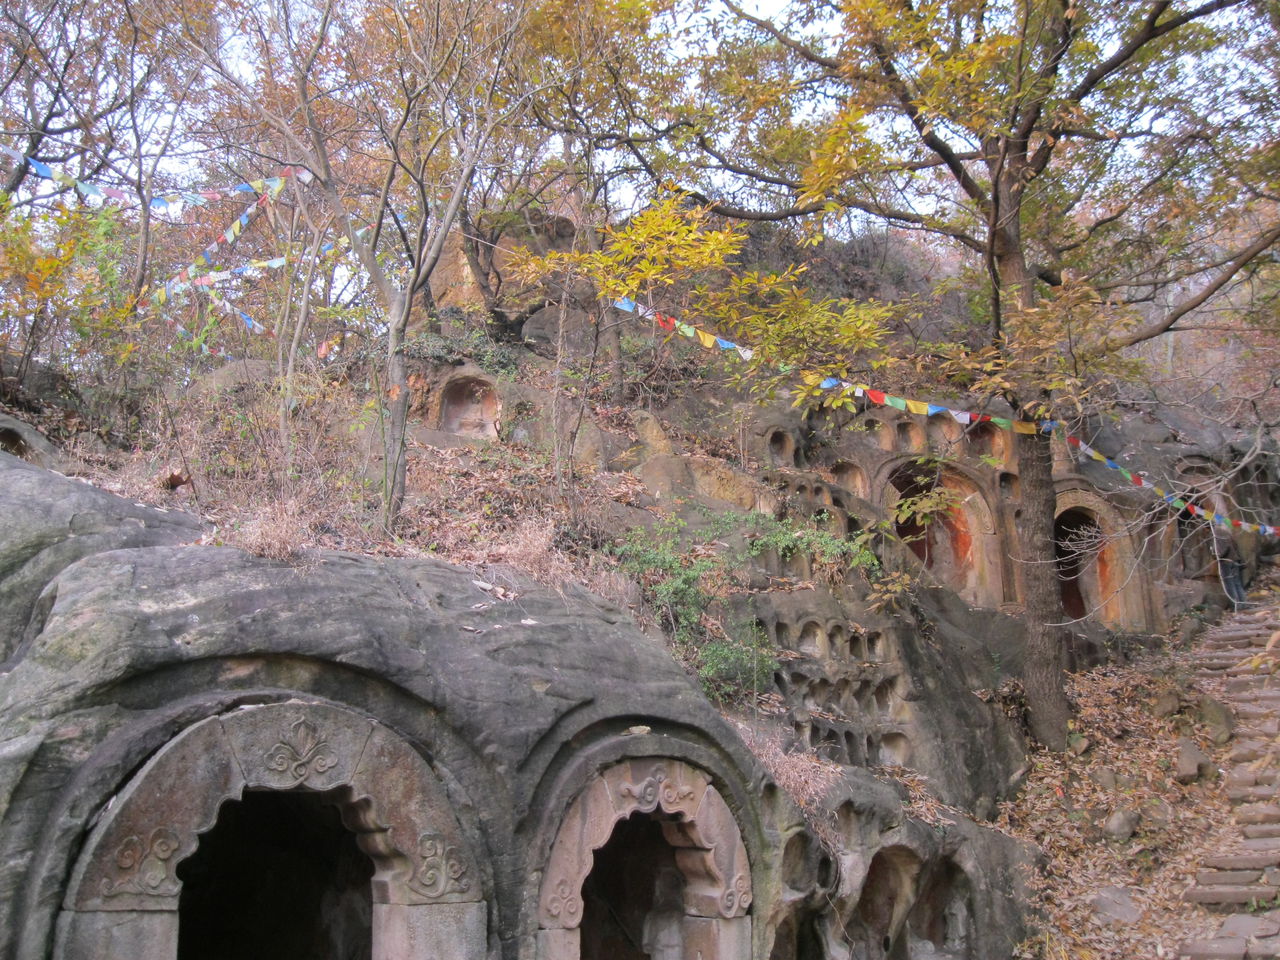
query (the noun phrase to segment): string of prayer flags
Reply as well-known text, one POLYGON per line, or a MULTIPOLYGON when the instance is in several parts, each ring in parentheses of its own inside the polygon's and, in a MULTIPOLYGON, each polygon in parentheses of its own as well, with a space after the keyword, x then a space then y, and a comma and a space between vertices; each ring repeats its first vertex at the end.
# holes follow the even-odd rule
MULTIPOLYGON (((247 193, 261 194, 281 189, 286 178, 293 176, 306 182, 313 178, 305 168, 287 165, 276 176, 249 181, 225 187, 195 191, 176 191, 154 196, 148 201, 152 209, 163 210, 172 204, 182 203, 199 206, 228 197, 235 198, 247 193)), ((137 198, 122 189, 78 180, 60 168, 52 167, 9 146, 0 144, 0 152, 21 164, 25 163, 30 170, 39 177, 73 188, 84 198, 95 197, 127 202, 137 198)))
POLYGON ((263 194, 252 204, 200 253, 197 260, 184 267, 153 294, 151 300, 154 307, 162 306, 174 293, 188 285, 199 271, 213 264, 213 259, 221 245, 233 243, 241 234, 246 226, 269 204, 274 201, 284 186, 281 180, 281 185, 263 194))
MULTIPOLYGON (((874 404, 924 416, 947 414, 962 425, 989 423, 998 428, 1018 434, 1059 433, 1084 455, 1117 472, 1134 486, 1150 489, 1162 500, 1175 508, 1203 518, 1215 524, 1269 536, 1280 535, 1280 525, 1257 524, 1230 518, 1167 492, 1093 449, 1080 438, 1068 433, 1060 422, 1055 420, 1027 421, 957 410, 941 405, 891 395, 862 384, 855 384, 834 376, 815 376, 807 380, 824 390, 850 389, 858 399, 864 397, 874 404)), ((674 329, 682 335, 696 340, 706 348, 735 351, 744 361, 754 358, 754 350, 716 336, 682 321, 643 307, 630 298, 620 298, 613 303, 616 309, 658 319, 658 325, 665 330, 674 329)), ((789 372, 789 368, 780 368, 783 373, 789 372)))

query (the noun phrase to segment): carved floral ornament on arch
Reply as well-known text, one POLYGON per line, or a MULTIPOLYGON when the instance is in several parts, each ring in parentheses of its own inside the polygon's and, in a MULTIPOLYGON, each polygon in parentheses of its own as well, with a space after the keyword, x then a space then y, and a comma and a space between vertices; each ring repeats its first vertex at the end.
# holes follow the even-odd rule
POLYGON ((583 921, 582 886, 593 864, 593 852, 607 843, 617 823, 636 813, 665 815, 659 821, 666 841, 675 849, 676 863, 685 878, 685 911, 692 916, 731 918, 745 915, 753 899, 748 859, 738 825, 722 796, 703 772, 678 760, 646 757, 617 764, 602 771, 570 805, 552 848, 539 896, 539 925, 544 929, 574 929, 583 921))

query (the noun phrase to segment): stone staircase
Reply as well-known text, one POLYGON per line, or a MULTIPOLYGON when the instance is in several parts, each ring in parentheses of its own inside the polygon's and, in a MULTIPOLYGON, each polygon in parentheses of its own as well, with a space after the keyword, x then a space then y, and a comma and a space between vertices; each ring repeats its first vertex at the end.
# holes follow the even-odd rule
POLYGON ((1280 609, 1269 607, 1239 614, 1210 630, 1198 646, 1196 661, 1198 677, 1235 712, 1235 736, 1225 769, 1225 785, 1239 831, 1237 843, 1222 851, 1207 854, 1185 899, 1215 911, 1229 913, 1212 938, 1183 943, 1178 956, 1187 960, 1250 960, 1254 958, 1280 958, 1280 661, 1280 609))

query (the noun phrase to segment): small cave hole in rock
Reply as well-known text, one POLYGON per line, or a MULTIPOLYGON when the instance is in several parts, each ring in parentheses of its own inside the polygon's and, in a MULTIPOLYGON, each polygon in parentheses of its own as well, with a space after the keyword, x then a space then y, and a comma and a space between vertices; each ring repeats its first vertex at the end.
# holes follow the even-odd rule
POLYGON ((882 737, 880 747, 883 762, 900 766, 908 766, 911 758, 911 745, 908 737, 901 733, 890 733, 882 737))
POLYGON ((323 794, 248 792, 241 800, 224 804, 213 829, 201 836, 196 853, 179 865, 177 873, 183 884, 179 904, 178 960, 366 960, 372 956, 371 860, 358 849, 355 836, 343 827, 337 808, 323 794))
POLYGON ((820 660, 828 655, 826 635, 818 623, 810 621, 802 628, 799 639, 799 646, 800 652, 820 660))
POLYGON ((1005 460, 1005 441, 1003 432, 988 423, 980 423, 969 427, 967 433, 970 455, 977 457, 991 457, 1001 460, 1005 460))
POLYGON ((1015 474, 1007 472, 1002 472, 999 477, 999 485, 1002 497, 1008 500, 1015 500, 1019 498, 1020 494, 1019 478, 1015 474))
POLYGON ((594 852, 592 868, 583 885, 583 918, 581 924, 581 960, 681 960, 681 921, 684 915, 684 877, 676 863, 675 850, 666 839, 661 821, 650 815, 636 813, 616 825, 607 843, 594 852))
POLYGON ((0 430, 0 450, 17 457, 25 459, 31 451, 17 430, 6 428, 0 430))
POLYGON ((775 466, 796 467, 800 465, 799 453, 794 438, 786 430, 774 430, 769 437, 769 450, 775 466))
POLYGON ((808 864, 810 849, 810 843, 805 833, 796 833, 786 843, 783 855, 783 871, 785 884, 793 890, 804 890, 810 883, 808 864))
POLYGON ((451 382, 445 387, 441 400, 440 429, 445 432, 459 435, 494 439, 498 437, 497 423, 499 406, 497 394, 491 385, 477 378, 461 378, 451 382))
POLYGON ((894 683, 893 679, 888 679, 879 684, 874 691, 874 700, 877 712, 882 715, 887 715, 890 711, 892 703, 892 698, 894 683))
POLYGON ((908 422, 901 422, 896 425, 896 431, 898 442, 898 450, 905 452, 918 452, 923 450, 925 446, 925 434, 918 425, 908 422))
POLYGON ((910 903, 914 882, 920 868, 920 861, 911 851, 901 847, 889 847, 881 850, 873 857, 863 887, 863 894, 856 910, 870 941, 879 943, 887 960, 908 960, 907 938, 898 936, 905 909, 910 903))
POLYGON ((909 916, 912 935, 931 944, 934 952, 940 956, 969 957, 973 924, 972 891, 967 875, 949 858, 933 869, 924 883, 909 916))
MULTIPOLYGON (((866 477, 864 471, 855 464, 845 461, 837 464, 833 469, 833 475, 837 483, 860 498, 866 499, 868 494, 866 477)), ((844 507, 844 503, 839 503, 838 506, 844 507)))

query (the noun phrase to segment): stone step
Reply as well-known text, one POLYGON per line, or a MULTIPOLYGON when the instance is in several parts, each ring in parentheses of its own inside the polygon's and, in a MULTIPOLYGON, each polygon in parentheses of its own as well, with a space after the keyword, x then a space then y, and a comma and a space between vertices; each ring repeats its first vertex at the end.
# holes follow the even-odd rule
POLYGON ((1275 785, 1269 785, 1242 786, 1228 787, 1226 791, 1227 798, 1234 803, 1255 803, 1269 801, 1276 797, 1277 789, 1275 785))
POLYGON ((1276 661, 1271 658, 1265 658, 1256 663, 1250 661, 1225 668, 1223 672, 1228 676, 1260 676, 1269 675, 1275 671, 1276 661))
POLYGON ((1234 677, 1226 683, 1226 692, 1231 695, 1231 700, 1240 704, 1257 704, 1261 707, 1280 707, 1280 686, 1256 681, 1250 682, 1239 677, 1234 677))
POLYGON ((1260 740, 1239 740, 1234 745, 1228 757, 1230 763, 1246 763, 1255 761, 1268 754, 1273 746, 1272 741, 1260 740))
POLYGON ((1252 740, 1275 739, 1276 733, 1280 733, 1280 719, 1272 717, 1265 719, 1256 719, 1251 723, 1243 723, 1235 729, 1235 735, 1244 740, 1252 740))
POLYGON ((1246 803, 1238 807, 1234 812, 1234 816, 1237 822, 1243 824, 1280 823, 1280 805, 1273 803, 1246 803))
POLYGON ((1240 886, 1193 887, 1183 894, 1183 900, 1208 906, 1215 904, 1248 904, 1253 901, 1262 904, 1275 900, 1280 888, 1268 883, 1251 883, 1240 886))
POLYGON ((1254 884, 1262 880, 1262 871, 1245 869, 1233 870, 1211 870, 1199 870, 1196 875, 1196 884, 1203 887, 1224 885, 1237 886, 1254 884))
POLYGON ((1255 769, 1255 764, 1248 764, 1231 768, 1224 775, 1226 787, 1276 786, 1280 771, 1273 768, 1255 769))
POLYGON ((1241 831, 1245 838, 1252 839, 1275 839, 1280 840, 1280 825, 1272 824, 1255 824, 1244 826, 1241 831))
POLYGON ((1208 905, 1247 904, 1251 902, 1261 903, 1273 901, 1280 892, 1280 886, 1265 884, 1253 884, 1249 885, 1231 885, 1195 886, 1186 891, 1183 898, 1191 902, 1208 905))
POLYGON ((1260 871, 1269 867, 1280 866, 1280 849, 1272 853, 1260 851, 1243 850, 1235 853, 1214 855, 1203 859, 1203 866, 1208 869, 1229 872, 1255 870, 1260 871))
POLYGON ((1239 720, 1258 718, 1275 718, 1275 711, 1271 707, 1254 702, 1238 702, 1232 706, 1234 711, 1239 720))
POLYGON ((1244 960, 1247 942, 1244 938, 1232 937, 1230 938, 1215 938, 1184 943, 1179 949, 1178 956, 1180 960, 1244 960))

